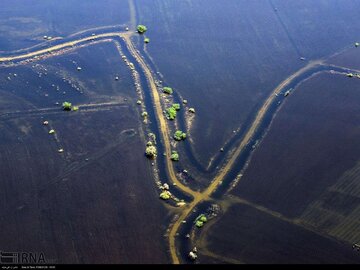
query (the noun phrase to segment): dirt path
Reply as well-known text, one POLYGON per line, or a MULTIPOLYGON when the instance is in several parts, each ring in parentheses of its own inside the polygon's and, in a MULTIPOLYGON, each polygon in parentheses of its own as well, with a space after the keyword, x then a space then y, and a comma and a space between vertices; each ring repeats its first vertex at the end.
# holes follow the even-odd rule
MULTIPOLYGON (((296 78, 314 66, 322 64, 322 61, 314 61, 310 63, 290 76, 278 85, 272 92, 258 112, 255 119, 241 142, 232 155, 219 172, 208 187, 202 192, 195 191, 188 187, 178 180, 172 161, 170 159, 171 152, 170 135, 166 119, 164 115, 160 100, 160 95, 156 86, 154 78, 150 69, 132 43, 130 38, 136 33, 133 31, 125 32, 112 32, 94 35, 68 42, 44 49, 14 56, 0 57, 0 63, 10 61, 29 58, 59 50, 77 45, 83 42, 106 38, 114 38, 119 37, 124 40, 129 51, 139 64, 145 75, 150 88, 156 115, 160 130, 162 142, 164 146, 166 155, 166 166, 168 173, 171 182, 176 183, 178 189, 190 195, 194 198, 192 202, 183 207, 178 219, 172 225, 169 234, 169 240, 170 252, 173 263, 178 264, 180 263, 176 247, 176 234, 183 221, 199 203, 208 200, 210 196, 216 189, 230 170, 246 145, 247 145, 261 123, 275 96, 279 92, 296 78)), ((129 5, 132 7, 131 24, 135 24, 135 9, 131 0, 129 0, 129 5)))
POLYGON ((184 209, 183 213, 179 216, 178 220, 174 223, 169 234, 170 252, 174 263, 180 263, 176 250, 175 240, 176 234, 182 222, 200 202, 207 200, 211 194, 215 191, 217 187, 222 181, 228 172, 230 171, 236 160, 239 156, 244 148, 250 141, 252 137, 261 123, 264 117, 272 102, 278 93, 285 87, 289 84, 296 78, 308 70, 312 68, 317 65, 319 65, 323 62, 319 60, 311 62, 306 66, 296 72, 280 83, 271 93, 258 112, 256 117, 251 126, 244 137, 234 153, 220 171, 215 177, 209 186, 202 193, 197 195, 191 203, 184 209))

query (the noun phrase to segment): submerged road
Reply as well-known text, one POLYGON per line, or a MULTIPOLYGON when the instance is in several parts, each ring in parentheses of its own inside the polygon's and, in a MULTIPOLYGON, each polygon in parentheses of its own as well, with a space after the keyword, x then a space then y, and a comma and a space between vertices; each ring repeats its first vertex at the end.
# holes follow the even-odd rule
MULTIPOLYGON (((162 111, 160 96, 150 69, 136 49, 130 39, 136 32, 127 31, 125 32, 112 32, 93 35, 60 44, 47 48, 27 53, 12 56, 0 57, 0 63, 4 62, 8 62, 16 60, 23 60, 47 54, 78 45, 88 41, 93 41, 106 38, 107 39, 122 38, 125 42, 127 47, 131 54, 139 64, 143 70, 150 87, 156 114, 157 120, 159 124, 167 158, 171 156, 171 152, 170 135, 167 123, 162 111)), ((172 162, 166 161, 167 169, 172 182, 176 183, 178 188, 182 191, 194 197, 198 197, 202 193, 192 190, 177 179, 175 171, 172 162)))
POLYGON ((130 39, 137 33, 132 31, 125 32, 112 32, 93 35, 62 43, 51 47, 13 56, 0 57, 0 63, 8 62, 27 59, 58 51, 65 48, 69 48, 87 42, 103 39, 109 39, 113 41, 117 38, 122 38, 125 42, 127 48, 131 54, 139 64, 144 73, 151 91, 152 100, 155 110, 156 119, 159 125, 162 142, 164 146, 166 155, 166 167, 170 180, 177 185, 177 188, 183 192, 193 197, 193 201, 180 209, 180 213, 178 219, 172 224, 169 234, 169 245, 171 258, 174 264, 179 264, 180 262, 176 246, 176 235, 182 223, 199 203, 209 200, 212 194, 223 180, 230 170, 231 171, 236 161, 246 146, 251 140, 262 122, 276 95, 280 93, 283 88, 288 86, 291 82, 315 66, 323 64, 323 60, 313 61, 287 78, 278 85, 271 93, 257 113, 256 116, 234 152, 225 163, 206 189, 201 192, 193 190, 178 180, 172 161, 169 159, 172 151, 170 141, 171 137, 167 121, 163 113, 159 91, 155 83, 155 79, 151 70, 130 39))
MULTIPOLYGON (((112 32, 93 35, 78 39, 66 42, 53 46, 35 51, 12 56, 0 57, 0 63, 29 59, 61 50, 66 48, 70 48, 85 42, 89 42, 106 38, 107 39, 122 38, 124 41, 129 51, 139 64, 143 70, 150 87, 157 120, 159 124, 162 139, 167 157, 171 156, 170 134, 166 119, 163 114, 159 93, 155 83, 155 80, 150 69, 136 49, 131 41, 131 37, 137 33, 133 32, 127 31, 125 32, 112 32)), ((166 161, 166 166, 170 180, 177 184, 177 188, 190 195, 194 198, 193 202, 185 208, 181 216, 187 216, 190 211, 196 206, 198 202, 208 199, 207 193, 194 191, 190 188, 178 180, 172 162, 169 158, 166 161)), ((175 241, 175 234, 181 222, 176 222, 172 228, 169 238, 170 238, 170 246, 171 256, 174 263, 179 263, 179 260, 176 254, 175 241)))
POLYGON ((212 193, 216 190, 218 186, 224 179, 227 174, 232 168, 235 162, 242 152, 247 144, 251 141, 252 137, 254 136, 257 129, 260 125, 266 114, 266 113, 277 94, 281 92, 282 89, 288 85, 295 79, 300 76, 304 73, 317 65, 323 64, 321 60, 311 62, 307 65, 290 76, 283 81, 272 91, 270 95, 266 100, 263 105, 259 110, 254 121, 253 121, 248 130, 233 154, 226 162, 208 187, 200 194, 194 198, 194 200, 186 206, 176 222, 173 225, 169 234, 170 250, 173 262, 178 264, 180 261, 178 256, 176 252, 176 247, 175 242, 176 234, 183 221, 192 211, 198 204, 209 199, 212 193))

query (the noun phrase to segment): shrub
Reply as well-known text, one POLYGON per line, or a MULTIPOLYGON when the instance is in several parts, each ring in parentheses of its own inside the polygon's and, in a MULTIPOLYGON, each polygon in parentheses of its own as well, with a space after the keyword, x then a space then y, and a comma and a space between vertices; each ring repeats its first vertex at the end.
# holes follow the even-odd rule
POLYGON ((138 25, 137 28, 138 33, 142 34, 146 32, 147 31, 147 27, 144 25, 138 25))
POLYGON ((177 130, 174 134, 174 136, 173 136, 175 140, 180 141, 186 139, 186 133, 184 133, 180 130, 177 130))
POLYGON ((179 155, 176 151, 172 151, 172 153, 170 159, 174 161, 179 161, 179 155))
POLYGON ((163 87, 163 92, 167 94, 172 94, 173 92, 172 88, 170 87, 163 87))
POLYGON ((155 146, 151 145, 146 147, 146 152, 145 150, 146 156, 147 156, 151 158, 155 158, 157 154, 157 150, 155 146))
POLYGON ((177 112, 176 109, 175 109, 172 107, 171 107, 167 109, 166 112, 166 117, 170 120, 174 120, 176 117, 177 112))
POLYGON ((166 200, 170 199, 171 195, 169 191, 165 191, 161 193, 160 196, 161 199, 166 200))
POLYGON ((175 103, 171 106, 176 110, 179 111, 180 109, 180 104, 179 103, 175 103))
POLYGON ((62 107, 63 107, 63 111, 64 110, 70 111, 72 107, 72 104, 69 102, 63 102, 62 107))
POLYGON ((196 221, 195 225, 199 228, 203 226, 205 224, 201 221, 199 220, 197 221, 196 221))
POLYGON ((207 219, 205 215, 201 215, 201 218, 200 216, 199 220, 204 223, 207 222, 207 219))

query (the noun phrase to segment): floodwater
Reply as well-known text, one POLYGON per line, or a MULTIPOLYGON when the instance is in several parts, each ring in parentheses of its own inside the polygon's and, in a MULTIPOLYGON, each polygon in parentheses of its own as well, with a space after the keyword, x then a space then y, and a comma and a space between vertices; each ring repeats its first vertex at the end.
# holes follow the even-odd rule
POLYGON ((354 263, 359 263, 359 255, 348 245, 334 239, 330 239, 322 235, 297 225, 292 222, 285 221, 262 212, 249 206, 240 204, 234 204, 228 211, 222 219, 212 227, 212 233, 208 235, 208 239, 209 243, 208 248, 212 251, 225 258, 237 260, 241 263, 264 264, 310 264, 331 263, 335 264, 354 263))
POLYGON ((44 42, 43 36, 60 37, 64 37, 86 29, 114 25, 122 25, 128 22, 130 17, 128 1, 108 0, 99 1, 95 0, 74 0, 52 1, 32 0, 20 0, 16 1, 8 0, 2 0, 0 12, 0 52, 15 51, 34 46, 44 42))
MULTIPOLYGON (((342 252, 338 252, 335 247, 318 241, 312 244, 310 240, 302 244, 305 253, 314 246, 322 252, 329 252, 336 262, 340 263, 342 254, 352 257, 351 262, 358 262, 358 254, 350 247, 359 241, 358 211, 360 202, 358 198, 359 190, 358 166, 360 146, 357 139, 359 135, 359 91, 357 91, 360 82, 357 78, 353 80, 343 75, 327 73, 318 74, 300 84, 288 98, 277 114, 267 134, 255 151, 247 169, 236 187, 231 193, 245 199, 257 207, 263 207, 277 213, 275 217, 284 216, 297 226, 315 228, 316 234, 330 236, 331 241, 340 241, 342 252)), ((321 256, 305 259, 297 257, 298 251, 290 251, 292 246, 303 237, 301 233, 293 232, 292 237, 274 233, 271 237, 274 245, 271 249, 290 247, 280 255, 269 255, 266 240, 269 236, 264 228, 258 228, 255 237, 264 239, 264 245, 251 251, 246 247, 235 252, 240 260, 244 259, 247 262, 261 261, 267 263, 291 261, 299 263, 323 262, 331 260, 321 256), (251 257, 255 254, 258 258, 251 257)), ((231 213, 227 213, 208 235, 212 242, 209 248, 214 252, 222 250, 221 246, 228 244, 239 247, 246 241, 245 236, 239 236, 237 222, 247 222, 248 217, 230 219, 231 213), (219 232, 237 237, 220 239, 219 232), (228 232, 233 225, 232 232, 228 232)), ((283 229, 287 234, 290 229, 283 229)))
MULTIPOLYGON (((315 5, 310 1, 271 1, 227 1, 226 5, 218 1, 160 1, 138 1, 137 8, 140 15, 138 20, 147 25, 149 29, 147 35, 152 40, 147 46, 147 50, 164 78, 165 82, 181 94, 197 111, 194 126, 190 133, 192 141, 193 154, 205 169, 213 156, 217 154, 222 147, 242 130, 247 121, 257 110, 273 88, 288 76, 306 64, 308 60, 327 56, 352 44, 357 37, 356 32, 360 27, 353 10, 359 10, 358 2, 323 1, 315 5), (299 57, 305 57, 306 61, 301 61, 299 57), (344 29, 353 29, 348 31, 344 35, 344 29)), ((207 177, 199 177, 198 181, 208 182, 207 177)))
POLYGON ((295 217, 301 214, 306 206, 324 192, 324 190, 334 184, 344 171, 354 166, 359 158, 360 145, 356 139, 359 134, 359 107, 357 102, 360 94, 357 90, 360 80, 356 79, 352 80, 344 75, 322 73, 300 84, 288 98, 283 107, 277 114, 269 131, 252 158, 248 168, 233 193, 246 198, 291 217, 295 217))
POLYGON ((164 235, 169 218, 157 194, 150 164, 144 157, 143 132, 139 109, 136 104, 137 96, 129 68, 121 60, 113 43, 100 43, 45 60, 19 67, 1 68, 1 97, 2 103, 0 119, 1 135, 0 153, 1 165, 1 227, 5 228, 0 235, 1 250, 16 251, 43 252, 48 263, 169 263, 164 235), (81 107, 78 112, 63 112, 60 105, 66 100, 81 107), (48 134, 50 129, 55 129, 55 135, 48 134), (45 120, 50 121, 48 126, 42 125, 45 120), (60 148, 64 149, 64 153, 57 153, 60 148), (119 76, 119 81, 114 80, 115 76, 119 76), (76 70, 78 66, 82 67, 81 71, 76 70))
MULTIPOLYGON (((149 161, 144 158, 145 131, 156 133, 159 153, 157 160, 161 182, 166 182, 165 159, 148 87, 143 73, 125 48, 122 49, 139 73, 144 93, 144 99, 150 122, 146 127, 141 123, 139 106, 135 105, 137 98, 130 72, 121 60, 113 45, 101 43, 62 56, 23 66, 0 69, 0 88, 1 164, 5 164, 0 171, 3 198, 1 216, 3 225, 8 215, 12 228, 0 235, 1 244, 22 235, 24 240, 14 241, 0 249, 44 249, 55 262, 169 262, 165 234, 170 217, 159 200, 149 161), (86 105, 77 112, 62 112, 60 106, 65 99, 77 105, 86 105), (46 118, 56 130, 56 136, 51 137, 42 123, 46 118), (59 148, 64 148, 64 154, 56 153, 59 148), (23 224, 29 224, 29 230, 23 230, 23 224), (118 74, 120 81, 113 80, 118 74), (56 235, 65 235, 63 240, 56 235)), ((144 50, 143 37, 135 39, 138 48, 157 78, 175 89, 174 102, 188 99, 188 106, 196 109, 195 121, 186 141, 177 144, 181 159, 175 166, 176 171, 189 170, 187 182, 194 189, 204 189, 245 133, 265 99, 278 84, 310 61, 353 47, 360 25, 357 19, 360 3, 356 1, 282 1, 278 0, 230 1, 202 0, 198 1, 136 0, 137 23, 147 24, 150 41, 144 50)), ((317 71, 334 69, 344 73, 348 70, 325 66, 302 75, 289 86, 297 89, 287 98, 280 96, 275 100, 259 129, 213 197, 221 200, 236 176, 245 168, 244 176, 232 193, 292 218, 298 217, 326 235, 340 238, 348 244, 356 238, 344 234, 346 226, 358 229, 356 223, 358 202, 355 195, 329 200, 328 189, 342 179, 351 183, 355 181, 343 174, 357 175, 358 149, 354 138, 359 135, 356 128, 358 95, 355 91, 360 80, 326 73, 299 84, 317 71), (333 211, 331 216, 324 216, 319 222, 314 219, 320 206, 333 211), (331 227, 340 215, 348 216, 350 221, 331 227), (341 212, 349 206, 353 212, 341 212), (275 119, 266 133, 274 115, 275 119)), ((57 40, 42 44, 44 35, 65 37, 86 29, 106 26, 111 28, 89 30, 86 34, 124 28, 130 21, 129 1, 66 1, 46 3, 32 0, 24 2, 2 1, 0 26, 1 55, 14 54, 17 50, 40 44, 37 49, 63 41, 57 40)), ((337 258, 343 262, 353 262, 354 255, 341 244, 330 244, 322 238, 313 245, 319 249, 325 248, 326 252, 305 260, 295 254, 302 243, 301 238, 311 239, 313 235, 271 218, 266 218, 252 209, 246 217, 238 215, 234 223, 243 226, 242 236, 231 241, 233 249, 252 240, 246 235, 253 218, 261 220, 260 225, 254 229, 259 237, 267 237, 266 223, 284 230, 284 239, 294 237, 294 248, 287 253, 282 252, 289 242, 274 238, 260 250, 250 252, 262 257, 243 256, 244 262, 303 262, 327 262, 326 257, 337 258), (273 257, 268 251, 279 247, 279 257, 273 257)), ((234 230, 226 212, 222 223, 208 232, 212 243, 211 250, 223 256, 227 243, 221 242, 222 236, 230 236, 234 230)), ((328 63, 351 67, 358 67, 357 60, 346 51, 343 58, 332 58, 328 63)), ((188 262, 185 256, 190 244, 184 239, 177 242, 183 261, 188 262)), ((191 221, 206 204, 200 206, 179 233, 183 235, 192 225, 191 221)), ((178 117, 176 126, 185 131, 184 106, 178 117)), ((170 190, 181 199, 190 200, 173 186, 170 190)), ((302 255, 307 256, 313 252, 307 248, 302 255)), ((205 260, 219 261, 211 256, 205 260)))
MULTIPOLYGON (((358 2, 348 1, 325 1, 314 3, 310 1, 246 1, 228 1, 228 6, 218 1, 158 1, 151 2, 143 1, 136 6, 140 15, 140 21, 148 26, 147 36, 152 40, 146 49, 156 69, 162 76, 165 85, 171 86, 197 110, 193 128, 188 134, 191 139, 177 146, 184 157, 180 163, 192 173, 194 181, 202 187, 207 185, 217 171, 229 152, 239 141, 265 99, 279 83, 311 60, 327 57, 342 50, 349 50, 357 39, 356 29, 360 29, 360 25, 356 20, 356 11, 360 8, 358 2), (220 147, 224 147, 224 153, 219 153, 220 147)), ((347 152, 327 153, 319 143, 340 130, 348 137, 355 131, 351 128, 345 131, 335 122, 326 131, 332 134, 322 133, 315 142, 310 137, 305 148, 304 139, 299 144, 299 150, 292 152, 305 160, 307 147, 317 149, 324 156, 335 156, 343 162, 328 163, 324 157, 324 162, 318 160, 318 168, 311 167, 306 170, 307 176, 295 183, 286 178, 282 182, 278 181, 282 171, 286 171, 288 150, 285 146, 295 137, 282 132, 277 135, 279 147, 284 153, 281 160, 277 160, 273 150, 267 150, 269 160, 255 163, 251 168, 252 176, 243 176, 233 194, 242 195, 247 194, 246 198, 269 207, 277 205, 274 209, 290 216, 296 216, 332 182, 328 179, 331 172, 337 173, 332 178, 338 176, 347 168, 352 166, 357 157, 357 150, 351 149, 355 137, 334 139, 331 146, 339 148, 346 140, 348 148, 347 152), (267 191, 277 187, 285 192, 273 194, 267 191), (312 170, 324 172, 316 178, 312 176, 312 170), (261 181, 268 184, 262 188, 261 181), (263 180, 258 179, 260 174, 263 180)), ((278 97, 254 138, 239 158, 234 169, 229 172, 220 189, 213 196, 218 199, 228 190, 229 186, 248 162, 252 152, 256 152, 258 145, 253 147, 263 136, 274 114, 283 101, 283 97, 278 97)), ((315 94, 311 93, 311 101, 320 103, 327 99, 329 103, 329 112, 322 117, 322 121, 330 115, 337 114, 336 107, 331 108, 342 96, 331 98, 331 94, 315 94)), ((315 128, 319 123, 311 113, 307 113, 308 107, 306 101, 298 104, 299 112, 294 118, 304 113, 303 119, 315 128)), ((182 231, 179 237, 181 256, 190 249, 182 231)), ((312 70, 288 86, 291 89, 316 72, 312 70)), ((268 134, 260 145, 272 149, 273 142, 266 139, 268 134)), ((300 174, 304 167, 293 160, 291 166, 298 168, 300 174)), ((327 77, 317 83, 313 88, 317 90, 329 78, 327 77)), ((289 102, 296 102, 297 91, 289 97, 289 102)), ((215 233, 221 244, 222 230, 218 229, 215 233)), ((291 132, 294 122, 284 121, 291 132)), ((297 133, 305 136, 303 127, 299 125, 297 133)), ((347 73, 347 66, 345 61, 345 68, 338 71, 347 73)), ((325 87, 335 84, 332 78, 325 87)), ((250 161, 250 165, 257 160, 255 155, 250 161)), ((347 117, 356 122, 350 112, 347 117)), ((351 67, 357 67, 355 58, 351 67)), ((287 115, 280 110, 278 116, 287 115)), ((337 83, 338 88, 342 89, 341 83, 337 83)), ((291 175, 298 180, 299 175, 291 175)), ((351 249, 344 253, 353 253, 351 249)), ((327 225, 324 219, 322 226, 327 225)), ((329 67, 325 70, 337 69, 329 67)), ((333 248, 330 253, 336 253, 333 248)))

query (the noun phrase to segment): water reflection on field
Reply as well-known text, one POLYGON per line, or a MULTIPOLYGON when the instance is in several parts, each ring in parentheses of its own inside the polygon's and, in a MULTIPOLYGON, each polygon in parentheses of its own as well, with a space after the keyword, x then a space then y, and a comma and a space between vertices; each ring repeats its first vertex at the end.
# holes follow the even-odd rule
POLYGON ((195 155, 206 169, 209 161, 231 137, 239 132, 250 115, 256 111, 273 88, 281 81, 295 71, 306 64, 308 60, 322 57, 335 52, 353 43, 360 25, 357 21, 354 13, 359 7, 357 2, 347 1, 345 5, 335 1, 321 2, 314 6, 311 1, 251 1, 227 1, 226 5, 218 1, 139 1, 137 5, 141 21, 147 25, 152 42, 146 48, 167 82, 197 109, 195 124, 191 134, 193 141, 192 145, 195 155), (349 30, 346 35, 340 25, 349 30), (332 29, 330 34, 324 29, 332 29), (299 57, 305 57, 305 61, 301 61, 299 57))
POLYGON ((60 263, 151 263, 168 262, 163 234, 166 228, 167 216, 155 190, 150 164, 143 156, 143 133, 140 115, 136 101, 137 97, 130 71, 120 59, 114 45, 109 42, 76 50, 71 53, 24 66, 1 69, 0 149, 1 162, 0 179, 2 202, 0 224, 6 229, 0 234, 1 250, 43 252, 49 261, 60 263), (76 112, 66 112, 61 109, 61 103, 66 100, 81 108, 76 112), (49 134, 50 129, 55 129, 55 134, 49 134), (49 125, 43 125, 43 121, 48 121, 49 125), (81 71, 77 70, 78 65, 82 67, 81 71))

